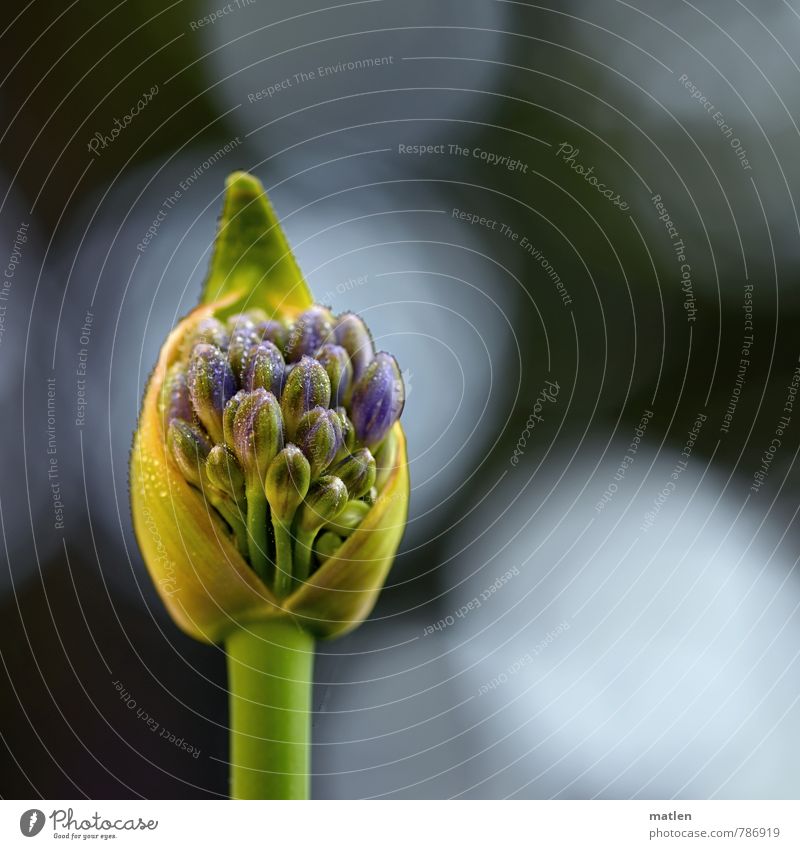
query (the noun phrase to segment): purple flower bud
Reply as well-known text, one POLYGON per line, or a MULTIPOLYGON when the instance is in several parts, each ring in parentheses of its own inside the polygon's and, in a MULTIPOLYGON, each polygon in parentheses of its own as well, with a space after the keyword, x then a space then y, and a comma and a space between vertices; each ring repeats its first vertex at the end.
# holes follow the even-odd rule
POLYGON ((180 419, 173 419, 170 423, 167 436, 167 443, 172 456, 186 480, 195 486, 201 487, 204 466, 211 447, 204 434, 188 422, 180 419))
POLYGON ((191 399, 196 414, 210 436, 213 442, 221 442, 223 437, 222 414, 226 404, 236 391, 235 379, 225 356, 218 348, 206 343, 202 343, 194 347, 189 361, 188 382, 191 399))
POLYGON ((330 402, 330 381, 322 365, 310 357, 304 356, 295 366, 288 375, 281 399, 281 406, 287 438, 293 439, 300 420, 305 413, 317 406, 328 407, 330 402))
POLYGON ((162 388, 161 403, 162 418, 165 430, 173 419, 182 419, 190 423, 194 417, 194 413, 189 392, 186 373, 181 365, 176 363, 169 369, 162 388))
POLYGON ((212 317, 208 317, 203 319, 198 323, 193 335, 193 345, 204 343, 213 345, 219 348, 223 349, 227 348, 228 342, 228 334, 224 325, 218 320, 212 317))
POLYGON ((233 424, 235 419, 235 415, 242 400, 247 394, 246 390, 240 390, 229 400, 224 409, 223 414, 223 435, 224 443, 229 447, 233 445, 233 424))
POLYGON ((244 388, 251 391, 258 388, 263 388, 272 393, 279 398, 282 390, 285 366, 284 361, 279 349, 271 342, 265 341, 250 349, 246 356, 243 369, 243 382, 244 388))
POLYGON ((315 480, 333 461, 341 445, 342 439, 341 425, 337 413, 332 410, 320 407, 316 407, 304 415, 298 425, 295 438, 298 445, 308 459, 310 465, 311 479, 315 480))
POLYGON ((314 305, 302 313, 289 333, 286 348, 286 362, 294 362, 300 360, 303 355, 314 356, 321 346, 327 342, 334 341, 333 334, 333 317, 328 309, 319 305, 314 305))
POLYGON ((276 320, 266 320, 255 324, 255 331, 262 341, 270 341, 282 352, 285 348, 287 343, 288 331, 284 324, 276 320))
POLYGON ((325 369, 331 383, 331 405, 338 406, 343 404, 351 383, 353 371, 348 353, 342 346, 329 343, 325 343, 319 350, 315 358, 325 369))
POLYGON ((231 368, 240 386, 243 385, 243 372, 250 352, 260 341, 254 326, 251 322, 240 322, 232 327, 228 348, 228 357, 231 368))
POLYGON ((353 381, 358 381, 366 368, 375 356, 374 344, 370 333, 362 319, 354 313, 344 313, 337 318, 335 326, 335 341, 346 350, 350 356, 353 372, 353 381))
POLYGON ((371 447, 380 443, 397 420, 403 410, 405 395, 403 380, 398 366, 393 356, 385 352, 380 352, 370 364, 354 388, 351 400, 351 416, 358 440, 364 445, 371 447))
POLYGON ((283 431, 280 407, 274 395, 262 388, 249 392, 245 392, 240 400, 233 419, 233 439, 231 447, 239 462, 248 481, 248 485, 257 481, 263 482, 268 466, 276 455, 283 447, 283 431))

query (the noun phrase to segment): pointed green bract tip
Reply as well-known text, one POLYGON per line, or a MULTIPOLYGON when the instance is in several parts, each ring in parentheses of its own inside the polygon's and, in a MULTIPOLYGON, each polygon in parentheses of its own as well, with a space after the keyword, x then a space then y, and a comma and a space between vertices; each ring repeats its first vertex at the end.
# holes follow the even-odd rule
POLYGON ((202 303, 212 303, 228 298, 232 299, 220 313, 222 317, 256 307, 264 309, 269 318, 298 314, 312 305, 312 297, 261 183, 256 177, 242 171, 232 173, 227 179, 223 208, 214 245, 210 271, 203 290, 202 303))

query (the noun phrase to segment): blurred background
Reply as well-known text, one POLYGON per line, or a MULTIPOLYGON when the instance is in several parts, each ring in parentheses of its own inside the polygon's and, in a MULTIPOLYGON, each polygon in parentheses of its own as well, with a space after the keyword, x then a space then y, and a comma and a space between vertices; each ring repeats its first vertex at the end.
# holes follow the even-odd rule
POLYGON ((800 7, 795 3, 580 0, 354 0, 260 0, 92 3, 33 0, 3 23, 0 152, 0 385, 2 389, 0 632, 0 796, 13 798, 226 797, 227 714, 224 655, 179 633, 157 598, 131 532, 127 488, 128 455, 143 387, 166 332, 199 298, 227 172, 248 169, 263 180, 318 302, 364 314, 380 346, 395 353, 405 373, 412 487, 411 516, 402 548, 373 617, 356 633, 318 648, 312 787, 316 798, 796 798, 800 791, 800 630, 798 560, 799 337, 800 7), (151 733, 137 708, 185 741, 193 753, 151 733))

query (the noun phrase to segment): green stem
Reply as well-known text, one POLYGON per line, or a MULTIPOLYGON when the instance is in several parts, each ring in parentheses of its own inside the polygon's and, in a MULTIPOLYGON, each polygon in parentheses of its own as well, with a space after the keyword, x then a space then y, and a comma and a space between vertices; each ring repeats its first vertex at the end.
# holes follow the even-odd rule
POLYGON ((291 533, 289 527, 276 517, 273 512, 273 525, 275 537, 276 555, 275 592, 279 599, 287 596, 291 592, 293 567, 291 533))
POLYGON ((267 502, 263 487, 259 481, 247 486, 246 494, 247 502, 247 527, 249 558, 251 566, 259 577, 265 582, 269 582, 269 567, 267 533, 267 502))
POLYGON ((296 580, 301 583, 307 580, 310 570, 313 541, 318 530, 309 531, 298 530, 296 536, 294 572, 296 580))
POLYGON ((237 799, 308 799, 310 792, 310 722, 314 645, 313 638, 291 621, 282 618, 258 622, 233 633, 226 642, 230 697, 230 755, 231 797, 237 799))

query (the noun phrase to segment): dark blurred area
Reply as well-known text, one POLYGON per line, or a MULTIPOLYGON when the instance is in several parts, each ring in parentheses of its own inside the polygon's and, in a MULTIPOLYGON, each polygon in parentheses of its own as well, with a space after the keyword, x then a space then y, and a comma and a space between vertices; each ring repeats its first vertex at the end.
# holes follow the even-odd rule
POLYGON ((352 635, 318 648, 314 726, 314 797, 795 798, 800 791, 798 511, 800 218, 796 199, 800 174, 800 10, 790 3, 666 3, 371 0, 342 4, 276 2, 61 4, 38 0, 5 16, 0 163, 2 419, 0 639, 2 662, 0 795, 7 798, 227 797, 227 715, 224 655, 185 637, 168 618, 147 575, 129 523, 127 457, 144 386, 166 332, 196 303, 208 262, 226 174, 244 168, 263 180, 317 300, 365 315, 380 347, 394 351, 405 372, 412 497, 409 530, 372 619, 352 635), (148 716, 193 750, 151 733, 148 716))

